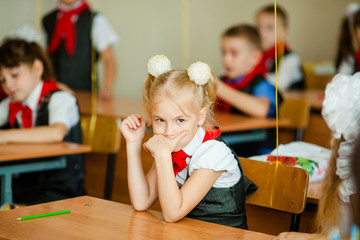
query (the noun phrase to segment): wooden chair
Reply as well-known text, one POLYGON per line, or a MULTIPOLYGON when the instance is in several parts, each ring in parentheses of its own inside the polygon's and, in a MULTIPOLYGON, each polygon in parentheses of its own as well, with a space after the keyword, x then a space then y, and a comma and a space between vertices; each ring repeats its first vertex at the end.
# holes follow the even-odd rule
POLYGON ((308 182, 309 184, 309 174, 305 169, 283 165, 279 164, 276 168, 276 164, 272 164, 268 162, 257 161, 244 158, 239 158, 241 162, 245 176, 246 176, 258 186, 258 190, 254 193, 246 198, 246 203, 249 204, 287 212, 292 214, 290 227, 290 231, 299 231, 300 217, 306 205, 308 182))
POLYGON ((333 77, 335 73, 335 68, 332 62, 330 61, 320 61, 316 62, 303 62, 304 76, 306 89, 318 89, 325 90, 327 83, 330 82, 333 77))
POLYGON ((121 120, 113 117, 109 117, 87 114, 81 114, 81 124, 83 140, 83 143, 92 147, 92 152, 100 153, 104 153, 108 154, 108 159, 105 184, 104 197, 106 199, 110 199, 111 197, 112 186, 114 174, 115 164, 116 155, 120 148, 121 138, 121 134, 120 130, 121 120))
POLYGON ((281 104, 279 110, 279 118, 282 119, 288 119, 290 123, 286 126, 281 127, 287 129, 295 129, 296 131, 296 141, 301 141, 303 137, 303 133, 305 128, 308 126, 310 114, 310 105, 307 99, 305 98, 285 98, 281 104))

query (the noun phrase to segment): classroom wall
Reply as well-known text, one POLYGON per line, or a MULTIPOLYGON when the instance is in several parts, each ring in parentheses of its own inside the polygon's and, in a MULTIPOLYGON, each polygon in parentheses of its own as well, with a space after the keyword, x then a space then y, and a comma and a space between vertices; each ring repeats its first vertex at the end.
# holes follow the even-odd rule
MULTIPOLYGON (((117 96, 140 98, 143 81, 147 73, 146 63, 149 58, 156 54, 166 54, 170 59, 174 68, 185 68, 198 59, 209 63, 215 73, 219 75, 222 73, 220 46, 219 38, 224 30, 231 25, 239 23, 253 23, 255 14, 258 8, 274 1, 268 0, 249 1, 245 0, 93 0, 88 0, 94 9, 106 15, 120 37, 120 42, 114 47, 118 68, 117 81, 114 91, 117 96)), ((298 52, 303 61, 332 60, 334 57, 340 20, 347 4, 355 0, 278 0, 277 4, 282 5, 288 12, 290 18, 289 45, 298 52)), ((3 38, 9 31, 27 23, 32 23, 36 27, 36 19, 54 7, 56 0, 0 0, 0 37, 3 38)))

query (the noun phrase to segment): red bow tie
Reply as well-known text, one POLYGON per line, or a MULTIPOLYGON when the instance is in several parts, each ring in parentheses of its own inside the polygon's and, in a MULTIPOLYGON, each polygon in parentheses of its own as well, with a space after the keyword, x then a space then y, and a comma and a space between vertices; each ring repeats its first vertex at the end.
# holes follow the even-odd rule
POLYGON ((187 154, 182 150, 181 150, 177 152, 174 152, 170 155, 172 155, 173 168, 175 176, 177 175, 177 173, 182 171, 187 165, 186 158, 191 156, 187 154))
MULTIPOLYGON (((22 118, 23 127, 26 128, 31 128, 33 124, 32 123, 32 110, 26 105, 21 104, 23 103, 17 102, 10 102, 9 105, 9 116, 8 116, 11 127, 14 127, 16 116, 20 111, 22 111, 21 120, 22 118)), ((51 92, 55 91, 59 89, 53 79, 43 80, 43 84, 39 99, 38 100, 38 105, 40 104, 43 97, 44 96, 51 92)))
POLYGON ((32 110, 26 105, 21 104, 23 103, 17 102, 10 102, 9 105, 9 122, 12 127, 14 127, 16 116, 20 111, 22 112, 21 119, 22 119, 22 123, 24 128, 31 128, 32 126, 32 110))
MULTIPOLYGON (((177 152, 174 152, 170 155, 172 155, 173 168, 175 176, 184 169, 187 165, 186 158, 191 156, 187 154, 182 150, 181 150, 177 152)), ((212 140, 217 138, 221 133, 220 129, 209 129, 208 132, 207 130, 203 139, 203 143, 209 140, 212 140)))
POLYGON ((65 44, 66 49, 68 54, 72 56, 74 53, 75 49, 76 35, 74 23, 71 18, 75 15, 78 15, 89 8, 88 4, 84 1, 80 6, 74 9, 68 11, 64 11, 58 8, 59 16, 56 23, 54 32, 49 45, 49 52, 52 53, 57 50, 60 45, 62 38, 64 38, 65 44))

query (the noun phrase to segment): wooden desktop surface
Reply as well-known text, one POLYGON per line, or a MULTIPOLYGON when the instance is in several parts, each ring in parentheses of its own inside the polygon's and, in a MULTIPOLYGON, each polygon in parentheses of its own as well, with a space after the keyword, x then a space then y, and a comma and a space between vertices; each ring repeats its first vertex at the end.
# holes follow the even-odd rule
MULTIPOLYGON (((215 117, 216 125, 219 126, 222 132, 227 132, 244 131, 258 129, 272 128, 276 127, 276 119, 261 118, 257 118, 249 117, 244 115, 227 113, 219 112, 215 112, 215 117)), ((97 114, 104 116, 109 116, 118 117, 122 119, 130 115, 135 113, 139 114, 144 115, 144 110, 141 101, 132 99, 114 97, 110 99, 104 100, 99 98, 97 102, 97 114)), ((89 92, 78 91, 76 94, 80 108, 80 112, 90 114, 91 112, 91 98, 89 92)), ((286 126, 289 122, 285 119, 281 119, 279 122, 279 126, 286 126)))
POLYGON ((264 239, 273 239, 273 236, 261 233, 229 227, 192 219, 185 218, 176 223, 165 223, 161 213, 156 211, 137 212, 129 205, 87 196, 84 196, 75 198, 36 205, 0 212, 0 238, 9 239, 121 239, 164 239, 168 240, 175 239, 253 239, 261 240, 264 239), (71 210, 71 213, 28 220, 18 221, 15 219, 21 217, 63 210, 71 210))
POLYGON ((293 90, 286 92, 283 94, 285 98, 306 98, 310 104, 312 110, 321 110, 322 108, 322 103, 324 99, 325 93, 324 95, 324 90, 311 89, 308 89, 306 90, 301 91, 297 90, 293 90))
POLYGON ((67 142, 62 142, 58 143, 24 143, 4 144, 0 144, 0 162, 3 162, 11 160, 18 160, 44 157, 66 155, 73 154, 90 152, 91 148, 90 146, 73 143, 67 142))
POLYGON ((319 200, 321 196, 322 185, 322 181, 317 181, 319 182, 315 182, 309 183, 307 197, 307 202, 309 203, 318 204, 319 200))

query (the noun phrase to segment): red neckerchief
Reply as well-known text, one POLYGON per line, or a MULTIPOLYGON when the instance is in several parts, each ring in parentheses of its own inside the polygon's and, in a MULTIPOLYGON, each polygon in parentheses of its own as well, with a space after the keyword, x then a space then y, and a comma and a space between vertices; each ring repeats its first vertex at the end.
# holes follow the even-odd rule
POLYGON ((356 52, 354 56, 355 60, 355 66, 354 73, 360 71, 360 51, 356 52))
MULTIPOLYGON (((32 115, 32 111, 30 107, 26 105, 24 105, 20 102, 10 102, 9 105, 9 117, 8 115, 9 122, 12 127, 14 127, 15 123, 16 116, 21 110, 21 115, 22 123, 24 128, 31 128, 33 125, 32 115)), ((56 84, 53 80, 45 80, 44 82, 43 80, 43 85, 39 99, 37 105, 39 105, 43 97, 44 96, 49 93, 59 89, 56 84)))
POLYGON ((77 8, 69 10, 70 11, 65 11, 61 9, 57 9, 59 15, 55 25, 55 29, 49 45, 49 53, 52 53, 57 50, 60 45, 63 38, 65 42, 65 47, 68 54, 72 56, 75 50, 76 36, 75 25, 72 19, 75 16, 90 8, 86 1, 83 1, 77 8))
MULTIPOLYGON (((240 90, 248 86, 257 75, 264 75, 266 72, 265 66, 261 61, 259 64, 252 69, 252 71, 247 74, 239 81, 233 81, 229 78, 225 76, 222 81, 227 85, 237 90, 240 90)), ((230 112, 231 108, 231 105, 221 99, 218 99, 216 104, 216 108, 221 111, 230 112)))
MULTIPOLYGON (((182 150, 181 150, 177 152, 174 152, 171 154, 172 158, 174 174, 175 176, 184 169, 187 165, 186 158, 191 156, 187 154, 182 150)), ((203 143, 209 140, 211 140, 215 139, 219 136, 221 132, 220 129, 210 129, 205 132, 204 140, 203 138, 203 143)))
MULTIPOLYGON (((274 47, 271 48, 263 52, 263 56, 261 62, 261 63, 265 69, 269 70, 270 66, 269 66, 268 62, 273 63, 275 60, 275 44, 274 47)), ((282 56, 284 56, 285 51, 286 51, 289 49, 286 43, 284 42, 279 42, 277 46, 277 52, 278 62, 282 56)))
POLYGON ((25 105, 24 105, 20 102, 10 102, 9 105, 9 122, 12 127, 14 127, 16 117, 17 113, 21 111, 22 112, 21 117, 24 129, 25 128, 31 128, 32 126, 32 111, 29 106, 25 105))

